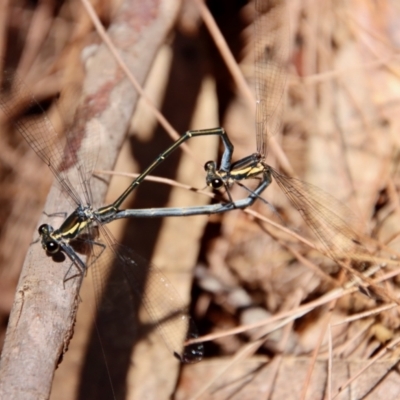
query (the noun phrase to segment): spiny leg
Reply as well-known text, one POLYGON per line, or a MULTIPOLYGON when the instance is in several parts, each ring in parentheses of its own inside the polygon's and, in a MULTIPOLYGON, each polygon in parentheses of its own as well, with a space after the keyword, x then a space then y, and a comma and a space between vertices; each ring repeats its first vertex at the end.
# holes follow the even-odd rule
POLYGON ((44 212, 46 211, 41 212, 47 217, 51 218, 56 217, 61 217, 65 219, 67 217, 68 213, 64 211, 65 212, 61 212, 49 213, 51 214, 44 212))
POLYGON ((87 269, 86 265, 74 250, 69 244, 61 243, 60 242, 61 250, 64 254, 65 253, 72 262, 69 268, 64 277, 63 282, 64 290, 65 288, 65 283, 79 275, 82 279, 87 269), (72 267, 73 266, 77 267, 78 273, 73 275, 69 277, 68 275, 72 267))
MULTIPOLYGON (((85 244, 89 244, 91 246, 97 246, 101 248, 100 253, 94 257, 91 261, 89 265, 85 264, 74 250, 71 245, 67 244, 63 244, 61 247, 62 251, 69 257, 72 262, 68 270, 65 275, 63 280, 63 284, 77 276, 83 277, 87 272, 87 267, 95 263, 100 256, 101 256, 106 249, 106 245, 102 243, 90 240, 85 240, 85 244), (77 267, 78 273, 68 276, 73 266, 77 267)), ((93 252, 90 253, 93 254, 93 252)))

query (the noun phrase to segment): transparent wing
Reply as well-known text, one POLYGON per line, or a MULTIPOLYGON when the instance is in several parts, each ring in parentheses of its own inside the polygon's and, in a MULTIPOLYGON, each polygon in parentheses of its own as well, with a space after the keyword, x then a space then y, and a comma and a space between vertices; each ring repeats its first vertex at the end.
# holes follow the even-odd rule
POLYGON ((254 26, 255 37, 254 42, 254 47, 256 111, 256 129, 257 151, 262 155, 266 156, 267 146, 267 137, 274 134, 280 129, 282 117, 283 105, 283 98, 287 74, 286 70, 288 62, 289 52, 289 38, 288 15, 284 0, 255 0, 256 15, 254 26))
POLYGON ((273 177, 292 204, 299 212, 305 221, 317 237, 322 245, 322 249, 334 260, 341 260, 345 259, 354 260, 362 262, 368 262, 381 261, 371 255, 371 250, 376 250, 376 245, 373 240, 359 234, 352 227, 359 229, 362 225, 359 220, 350 209, 340 202, 320 189, 312 185, 297 179, 288 177, 280 174, 268 166, 273 177), (375 247, 375 249, 369 248, 371 246, 375 247))
POLYGON ((84 124, 77 120, 72 128, 64 135, 58 134, 43 110, 21 79, 12 71, 5 71, 3 75, 3 86, 9 89, 0 98, 0 109, 5 116, 9 118, 15 128, 24 138, 36 153, 49 167, 62 189, 73 201, 77 205, 82 204, 82 195, 87 204, 91 204, 91 195, 88 183, 97 159, 98 147, 95 132, 91 132, 89 140, 84 129, 84 124), (20 114, 26 110, 40 110, 40 113, 21 117, 20 114))
POLYGON ((99 309, 113 309, 117 306, 117 310, 112 312, 112 317, 136 327, 136 322, 139 305, 142 303, 150 318, 149 329, 157 329, 170 351, 183 362, 190 363, 202 360, 204 350, 202 344, 185 345, 186 340, 198 337, 197 330, 180 297, 176 290, 163 273, 129 248, 118 243, 113 239, 110 233, 104 226, 100 226, 101 235, 108 247, 102 250, 98 245, 96 250, 98 254, 96 262, 91 266, 95 285, 96 301, 99 309), (111 261, 112 267, 110 272, 106 267, 111 261), (121 304, 121 308, 116 305, 121 304))

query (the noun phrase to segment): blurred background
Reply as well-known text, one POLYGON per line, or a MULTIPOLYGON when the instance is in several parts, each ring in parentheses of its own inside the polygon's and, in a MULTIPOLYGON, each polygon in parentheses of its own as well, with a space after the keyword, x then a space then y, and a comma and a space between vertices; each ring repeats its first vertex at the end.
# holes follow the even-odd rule
MULTIPOLYGON (((197 365, 171 364, 169 352, 148 350, 163 339, 142 339, 122 367, 117 359, 101 373, 96 370, 102 362, 101 349, 93 345, 97 335, 90 325, 93 312, 80 310, 74 336, 54 377, 52 399, 93 398, 112 398, 107 374, 112 375, 113 386, 127 398, 213 398, 324 398, 328 380, 327 360, 333 360, 334 392, 398 337, 400 321, 397 309, 373 312, 382 302, 358 292, 341 296, 333 305, 319 300, 349 279, 334 262, 298 239, 315 240, 300 216, 274 182, 263 195, 269 204, 258 201, 253 208, 257 215, 236 211, 218 216, 124 221, 109 227, 119 240, 165 271, 176 271, 184 277, 174 284, 188 305, 201 335, 228 332, 206 343, 206 359, 197 365), (278 316, 293 316, 280 325, 277 318, 264 327, 229 335, 229 330, 278 316), (300 306, 315 303, 305 315, 297 314, 300 306), (274 226, 270 221, 297 233, 297 238, 274 226), (345 318, 365 312, 371 313, 350 321, 345 318)), ((292 0, 286 3, 276 0, 267 2, 274 12, 274 24, 264 29, 266 46, 276 39, 286 55, 284 92, 272 94, 281 123, 270 139, 275 143, 268 149, 268 162, 281 172, 300 178, 322 189, 352 209, 360 222, 355 228, 400 252, 400 136, 399 132, 400 98, 400 6, 396 0, 360 0, 342 1, 292 0)), ((224 126, 235 147, 234 160, 256 152, 254 106, 235 82, 215 43, 220 31, 250 86, 254 90, 254 1, 221 0, 204 3, 196 0, 146 2, 140 15, 132 15, 122 1, 93 1, 92 5, 106 29, 124 18, 135 28, 146 25, 161 9, 170 13, 154 60, 145 72, 145 92, 180 135, 188 130, 224 126), (216 22, 218 30, 207 26, 207 9, 216 22)), ((2 70, 15 69, 46 111, 57 101, 62 118, 67 124, 86 76, 86 66, 102 41, 80 1, 17 1, 0 3, 0 61, 2 70)), ((51 172, 10 125, 10 121, 1 121, 0 137, 0 342, 2 346, 21 268, 29 245, 37 238, 36 230, 52 180, 51 172)), ((144 102, 138 101, 114 170, 120 173, 139 173, 173 142, 144 102)), ((153 173, 202 190, 205 186, 202 164, 221 155, 222 145, 217 138, 201 138, 190 143, 192 154, 177 151, 153 173)), ((126 208, 177 207, 205 204, 210 198, 189 190, 153 182, 144 182, 126 203, 126 208)), ((356 398, 379 398, 381 392, 398 398, 397 353, 395 345, 374 368, 363 373, 364 380, 351 382, 356 398)), ((105 203, 113 200, 125 189, 131 178, 114 176, 105 203)), ((398 278, 394 277, 383 288, 393 295, 398 294, 398 278)), ((246 197, 244 189, 232 187, 233 198, 246 197)), ((96 171, 96 176, 107 176, 104 171, 96 171)))

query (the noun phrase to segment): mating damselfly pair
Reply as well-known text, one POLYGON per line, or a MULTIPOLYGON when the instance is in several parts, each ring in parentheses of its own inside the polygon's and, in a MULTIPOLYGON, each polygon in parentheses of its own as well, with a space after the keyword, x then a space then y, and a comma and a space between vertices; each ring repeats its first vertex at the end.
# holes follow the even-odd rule
MULTIPOLYGON (((50 254, 56 255, 61 251, 71 259, 76 270, 76 275, 83 276, 88 264, 83 261, 73 247, 74 242, 85 239, 94 254, 93 266, 100 263, 109 255, 114 256, 129 285, 134 292, 137 270, 147 266, 131 250, 116 243, 103 225, 118 219, 129 217, 179 216, 217 213, 239 208, 245 208, 253 203, 274 178, 317 235, 328 255, 338 260, 351 259, 370 261, 371 257, 364 247, 362 238, 335 213, 335 202, 317 189, 298 180, 282 175, 265 163, 267 135, 275 132, 274 124, 269 130, 271 118, 280 117, 275 111, 277 98, 274 93, 283 89, 284 81, 273 72, 265 81, 261 77, 268 68, 278 67, 272 61, 273 51, 266 51, 261 42, 255 45, 259 53, 256 62, 256 70, 258 74, 256 89, 257 105, 257 152, 236 162, 232 162, 233 147, 222 128, 199 131, 190 131, 162 154, 140 175, 114 203, 95 209, 91 200, 89 182, 94 165, 84 159, 76 159, 77 144, 71 140, 68 133, 65 141, 57 136, 47 121, 33 124, 25 124, 21 121, 15 125, 38 154, 49 166, 62 188, 71 198, 77 207, 57 229, 47 224, 41 226, 39 230, 43 247, 50 254), (173 151, 191 137, 217 135, 221 137, 225 146, 225 150, 219 168, 213 161, 206 164, 206 183, 216 189, 225 187, 228 193, 231 185, 249 178, 260 178, 259 186, 245 199, 236 201, 229 199, 224 203, 201 207, 180 209, 120 210, 121 203, 143 180, 152 171, 173 151), (105 239, 105 243, 97 243, 94 231, 97 226, 105 239), (70 182, 78 182, 78 187, 70 182)), ((186 337, 182 332, 189 331, 189 337, 196 337, 196 331, 190 327, 190 317, 181 309, 177 295, 163 275, 152 267, 147 276, 154 295, 165 296, 164 310, 152 309, 151 293, 142 301, 147 307, 154 322, 165 319, 167 315, 172 315, 169 320, 162 324, 158 324, 168 347, 183 361, 196 361, 201 359, 203 350, 201 345, 188 345, 185 349, 184 344, 186 337), (178 327, 179 334, 171 333, 178 327)), ((27 91, 22 82, 5 77, 10 84, 12 97, 27 91)), ((10 116, 14 113, 11 102, 1 104, 2 110, 10 116)), ((257 10, 261 15, 269 2, 257 1, 257 10)), ((264 26, 261 20, 256 25, 256 33, 261 36, 264 26)))

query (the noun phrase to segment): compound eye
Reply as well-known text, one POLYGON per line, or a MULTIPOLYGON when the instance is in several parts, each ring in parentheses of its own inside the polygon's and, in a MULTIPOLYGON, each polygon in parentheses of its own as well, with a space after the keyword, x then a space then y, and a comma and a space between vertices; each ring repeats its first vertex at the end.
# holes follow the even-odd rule
POLYGON ((56 253, 60 250, 59 245, 56 241, 52 240, 49 240, 51 241, 47 241, 45 244, 46 251, 52 254, 56 253))
POLYGON ((47 232, 48 231, 47 226, 46 224, 42 224, 38 229, 39 234, 43 234, 47 232))
POLYGON ((214 161, 207 161, 204 166, 205 171, 212 171, 216 169, 216 166, 214 161))
POLYGON ((223 182, 222 179, 218 178, 216 178, 211 180, 211 184, 212 188, 217 189, 221 188, 223 186, 223 182))

